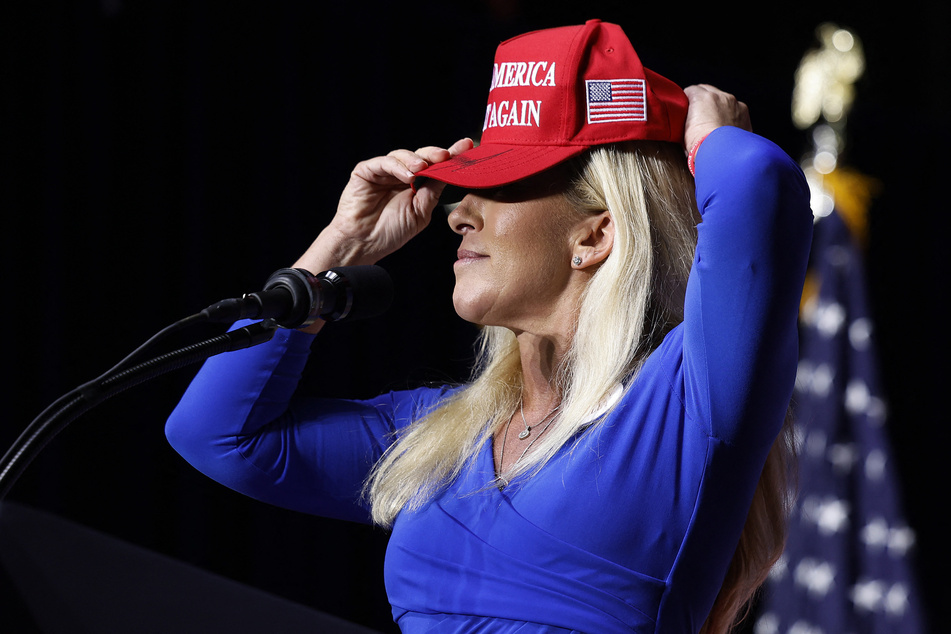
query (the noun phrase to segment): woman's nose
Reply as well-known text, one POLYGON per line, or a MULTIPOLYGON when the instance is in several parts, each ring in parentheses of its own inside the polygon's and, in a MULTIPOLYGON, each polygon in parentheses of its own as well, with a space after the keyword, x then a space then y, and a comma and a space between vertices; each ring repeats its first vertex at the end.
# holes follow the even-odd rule
POLYGON ((461 235, 469 231, 480 230, 482 225, 479 202, 476 197, 471 194, 467 194, 458 204, 456 204, 448 216, 448 222, 452 230, 461 235))

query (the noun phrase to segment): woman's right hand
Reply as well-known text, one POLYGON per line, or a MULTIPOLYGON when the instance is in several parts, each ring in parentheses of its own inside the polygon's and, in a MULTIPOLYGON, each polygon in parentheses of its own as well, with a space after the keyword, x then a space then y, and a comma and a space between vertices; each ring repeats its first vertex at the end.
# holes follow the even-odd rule
POLYGON ((432 164, 442 162, 473 147, 471 139, 462 139, 447 149, 429 146, 414 151, 396 150, 387 155, 363 161, 356 166, 341 196, 334 218, 294 266, 316 273, 337 266, 372 264, 400 248, 427 226, 444 185, 438 181, 427 180, 414 189, 415 174, 432 164))

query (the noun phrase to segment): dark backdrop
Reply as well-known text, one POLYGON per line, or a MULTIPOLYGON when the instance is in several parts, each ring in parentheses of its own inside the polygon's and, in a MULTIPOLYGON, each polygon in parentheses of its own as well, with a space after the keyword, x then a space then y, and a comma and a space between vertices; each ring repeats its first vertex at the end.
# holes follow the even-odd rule
MULTIPOLYGON (((399 147, 442 144, 479 133, 494 47, 512 34, 598 17, 623 24, 647 65, 682 84, 710 82, 740 96, 751 107, 755 129, 798 157, 811 143, 789 119, 793 72, 822 20, 854 28, 864 42, 868 64, 850 120, 846 162, 885 185, 870 211, 869 278, 896 454, 909 518, 918 535, 921 574, 930 606, 948 593, 945 455, 949 417, 942 401, 947 389, 945 312, 947 224, 949 8, 941 3, 848 11, 842 3, 772 5, 741 14, 719 4, 697 11, 669 3, 647 8, 631 2, 460 1, 262 2, 77 1, 4 3, 0 13, 0 180, 5 377, 0 437, 4 451, 35 415, 59 395, 105 370, 157 330, 218 300, 259 289, 271 271, 289 264, 329 219, 350 169, 358 160, 399 147)), ((275 509, 235 495, 192 471, 164 442, 163 422, 195 370, 190 367, 120 395, 68 427, 38 456, 8 497, 127 541, 381 630, 391 629, 381 578, 383 532, 275 509)), ((448 299, 455 240, 439 219, 415 241, 385 262, 397 285, 397 301, 385 318, 334 327, 335 336, 321 338, 302 388, 314 394, 365 396, 412 382, 464 378, 474 330, 454 316, 448 299)), ((1 596, 16 611, 9 579, 1 596)), ((188 343, 206 334, 197 328, 179 340, 188 343)))

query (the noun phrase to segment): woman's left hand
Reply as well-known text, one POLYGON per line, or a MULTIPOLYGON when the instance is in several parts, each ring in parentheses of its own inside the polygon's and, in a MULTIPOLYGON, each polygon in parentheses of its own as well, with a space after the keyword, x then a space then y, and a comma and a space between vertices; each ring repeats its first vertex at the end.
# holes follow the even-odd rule
POLYGON ((708 134, 718 127, 725 126, 732 126, 752 131, 748 107, 734 96, 709 85, 700 84, 685 88, 684 91, 688 99, 688 109, 685 126, 685 147, 689 151, 708 134))

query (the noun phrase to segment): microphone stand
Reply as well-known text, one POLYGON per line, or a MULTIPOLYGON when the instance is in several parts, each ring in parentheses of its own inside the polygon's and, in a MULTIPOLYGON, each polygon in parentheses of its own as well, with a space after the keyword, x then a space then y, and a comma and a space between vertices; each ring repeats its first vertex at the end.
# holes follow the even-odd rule
POLYGON ((270 340, 278 327, 295 328, 321 318, 328 320, 365 317, 382 313, 392 300, 392 283, 385 270, 375 265, 334 268, 315 276, 303 269, 282 269, 271 275, 262 292, 219 302, 160 331, 101 376, 74 389, 58 399, 35 418, 0 460, 0 502, 39 451, 71 422, 105 400, 129 388, 164 374, 221 353, 247 348, 270 340), (262 320, 136 365, 132 362, 158 340, 171 332, 200 321, 223 323, 246 318, 262 320), (354 310, 354 294, 362 295, 358 310, 354 310))
POLYGON ((165 374, 224 352, 243 349, 269 341, 278 326, 273 320, 267 319, 173 351, 131 366, 132 359, 162 335, 207 316, 199 314, 176 323, 157 334, 109 371, 63 395, 37 416, 17 439, 0 461, 0 502, 5 497, 15 482, 40 451, 72 421, 116 394, 165 374))

